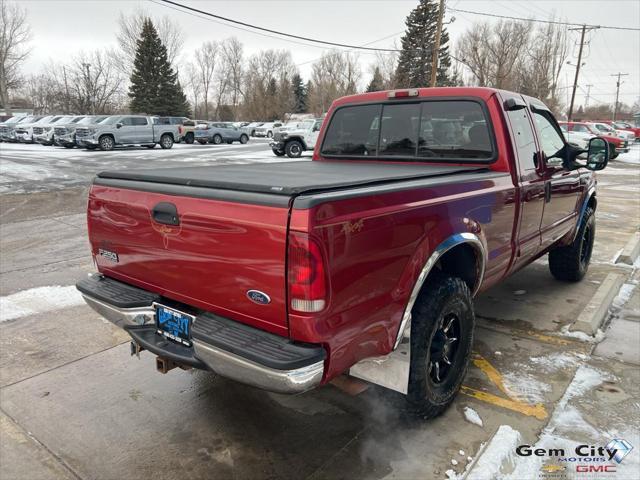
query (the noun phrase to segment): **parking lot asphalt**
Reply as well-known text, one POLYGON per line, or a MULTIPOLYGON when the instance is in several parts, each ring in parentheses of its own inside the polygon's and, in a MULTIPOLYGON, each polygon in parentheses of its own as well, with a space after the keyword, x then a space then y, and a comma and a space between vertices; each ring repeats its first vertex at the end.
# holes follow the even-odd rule
MULTIPOLYGON (((588 442, 599 445, 619 436, 636 447, 610 478, 635 478, 640 468, 640 375, 636 356, 640 342, 638 267, 615 262, 631 235, 640 228, 640 163, 613 162, 599 177, 596 246, 588 277, 578 284, 563 284, 552 279, 543 258, 476 299, 478 324, 472 365, 460 395, 444 415, 430 422, 404 419, 381 390, 374 387, 354 396, 332 385, 294 397, 262 392, 206 372, 174 370, 163 376, 155 371, 153 356, 144 351, 138 359, 129 355, 128 337, 85 306, 72 285, 93 268, 89 253, 84 215, 87 187, 94 173, 106 169, 283 161, 272 154, 264 140, 244 145, 177 145, 170 151, 139 149, 93 152, 26 145, 0 145, 0 478, 16 479, 259 478, 366 479, 463 478, 544 478, 553 459, 515 457, 515 443, 552 447, 588 442), (565 331, 587 306, 609 274, 621 275, 624 283, 612 305, 601 335, 594 337, 565 331)), ((575 478, 575 465, 563 466, 566 478, 575 478)))

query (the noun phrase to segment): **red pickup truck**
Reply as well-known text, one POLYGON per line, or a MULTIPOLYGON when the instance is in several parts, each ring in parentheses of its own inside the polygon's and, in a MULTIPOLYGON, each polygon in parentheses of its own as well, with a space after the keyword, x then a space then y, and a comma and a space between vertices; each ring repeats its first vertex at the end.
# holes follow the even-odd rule
POLYGON ((90 306, 132 335, 132 354, 147 350, 157 356, 157 366, 162 373, 174 367, 206 369, 238 381, 275 392, 296 393, 324 384, 343 374, 359 377, 402 392, 410 410, 427 418, 441 413, 452 401, 464 378, 472 345, 474 325, 473 297, 548 252, 552 276, 564 281, 579 281, 586 273, 594 243, 596 197, 594 171, 605 167, 610 156, 606 140, 591 139, 585 164, 576 159, 586 152, 566 143, 555 119, 541 101, 520 94, 486 88, 428 88, 369 93, 341 98, 333 103, 323 124, 311 162, 111 171, 96 175, 88 199, 88 228, 93 257, 99 272, 76 284, 90 306), (395 371, 390 358, 400 350, 405 364, 395 371))

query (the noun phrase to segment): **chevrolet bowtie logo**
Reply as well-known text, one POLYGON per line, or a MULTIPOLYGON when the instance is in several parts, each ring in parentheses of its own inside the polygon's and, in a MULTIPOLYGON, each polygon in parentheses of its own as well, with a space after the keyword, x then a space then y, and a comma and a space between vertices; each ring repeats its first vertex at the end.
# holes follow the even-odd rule
POLYGON ((545 465, 540 469, 547 473, 554 473, 565 470, 566 467, 558 465, 545 465))

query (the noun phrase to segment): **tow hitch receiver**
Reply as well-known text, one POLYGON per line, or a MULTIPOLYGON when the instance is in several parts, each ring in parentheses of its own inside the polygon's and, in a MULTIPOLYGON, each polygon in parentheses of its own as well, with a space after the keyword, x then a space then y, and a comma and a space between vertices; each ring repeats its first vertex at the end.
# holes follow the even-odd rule
POLYGON ((191 366, 179 364, 169 359, 158 356, 156 359, 156 367, 158 372, 165 374, 171 370, 177 367, 181 368, 183 370, 188 370, 192 368, 191 366))

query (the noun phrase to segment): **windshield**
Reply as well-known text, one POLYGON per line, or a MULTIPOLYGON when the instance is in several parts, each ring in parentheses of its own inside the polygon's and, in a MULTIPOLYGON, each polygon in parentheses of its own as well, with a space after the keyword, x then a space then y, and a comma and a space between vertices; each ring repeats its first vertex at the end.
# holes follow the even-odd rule
POLYGON ((596 124, 596 128, 601 131, 608 132, 613 132, 614 130, 614 129, 604 124, 596 124))
POLYGON ((84 118, 87 118, 84 116, 79 116, 74 118, 69 122, 72 123, 77 123, 84 118))
POLYGON ((10 118, 3 123, 8 124, 18 123, 21 119, 25 118, 24 117, 18 116, 15 116, 10 118))
POLYGON ((343 107, 336 110, 329 124, 321 150, 323 155, 368 159, 372 156, 381 157, 392 157, 396 160, 417 161, 443 160, 472 161, 490 161, 494 159, 493 138, 480 103, 467 100, 434 100, 411 103, 393 103, 357 105, 343 107))
POLYGON ((624 129, 627 128, 632 128, 630 124, 623 122, 615 122, 613 125, 618 128, 624 129))
POLYGON ((43 124, 47 123, 53 119, 55 117, 51 116, 47 116, 42 118, 36 122, 34 123, 39 124, 43 124))
POLYGON ((103 125, 112 125, 116 123, 120 120, 121 117, 119 116, 110 116, 112 117, 108 117, 100 123, 103 125))
POLYGON ((27 116, 29 117, 25 117, 18 121, 17 123, 32 123, 35 119, 37 117, 31 116, 27 116))
POLYGON ((63 116, 54 122, 52 123, 59 124, 66 123, 69 119, 71 117, 65 116, 63 116))

